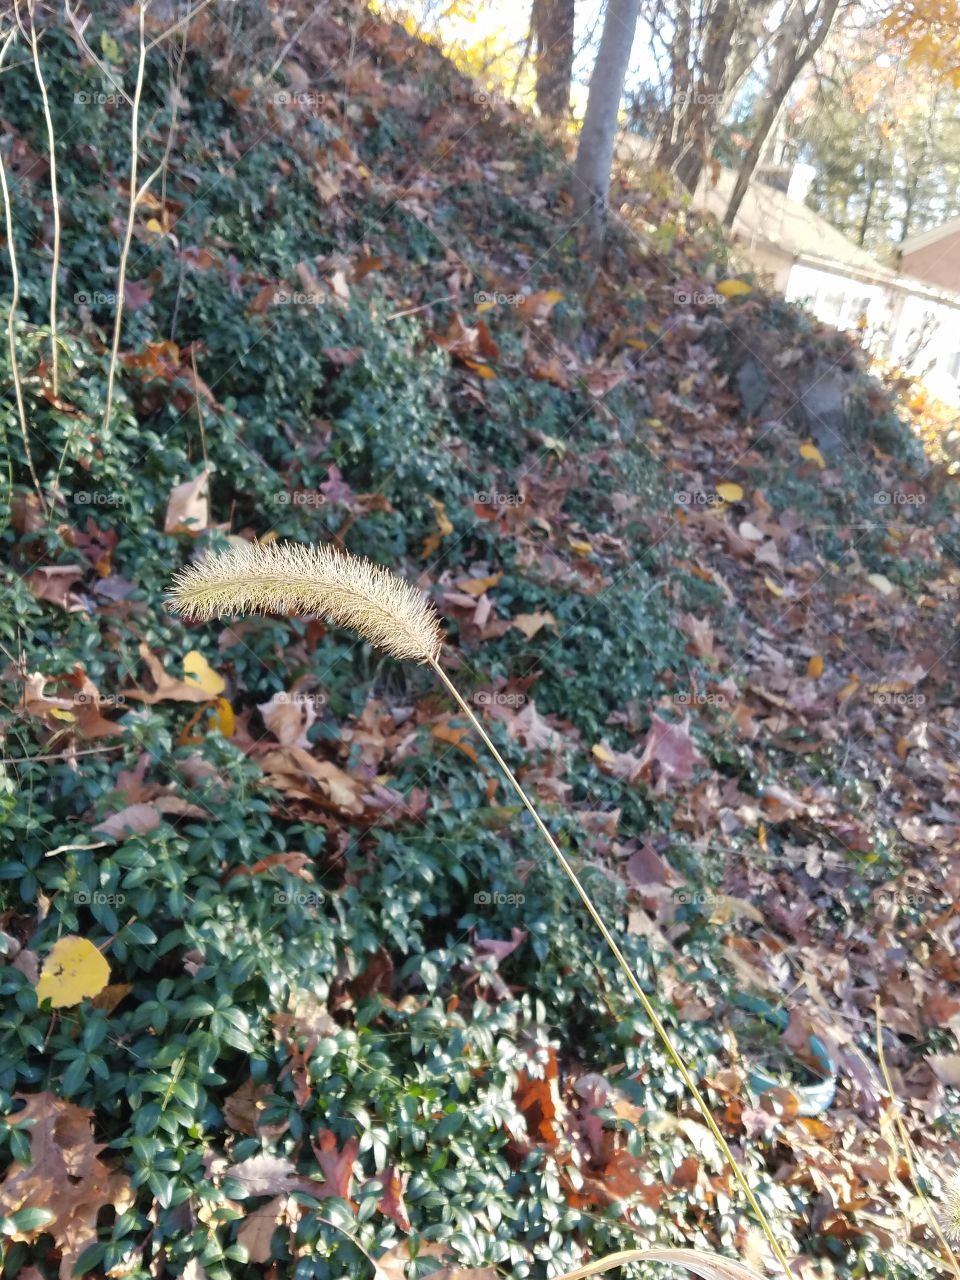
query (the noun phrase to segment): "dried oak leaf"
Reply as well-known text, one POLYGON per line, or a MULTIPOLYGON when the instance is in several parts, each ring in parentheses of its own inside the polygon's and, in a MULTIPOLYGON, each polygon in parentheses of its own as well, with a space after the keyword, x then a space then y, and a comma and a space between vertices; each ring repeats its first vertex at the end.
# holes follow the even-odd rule
POLYGON ((100 708, 102 704, 100 693, 80 664, 76 664, 71 674, 54 678, 57 685, 66 684, 76 690, 71 697, 48 697, 45 692, 46 683, 52 678, 38 673, 30 674, 25 678, 21 709, 27 714, 41 719, 48 727, 61 729, 69 725, 86 738, 92 739, 124 733, 125 727, 109 720, 102 715, 100 708))
POLYGON ((336 1136, 332 1131, 324 1129, 319 1132, 319 1146, 313 1142, 313 1150, 325 1178, 323 1185, 310 1194, 318 1194, 321 1198, 335 1197, 351 1203, 353 1168, 359 1153, 359 1140, 353 1137, 347 1139, 342 1150, 337 1150, 336 1136))
POLYGON ((72 591, 75 582, 84 576, 85 570, 82 566, 43 566, 32 571, 25 579, 28 588, 39 600, 50 602, 70 613, 75 612, 86 611, 87 607, 82 598, 72 591))
POLYGON ((205 468, 196 477, 173 488, 169 495, 164 525, 164 532, 170 534, 186 533, 195 536, 209 528, 209 481, 211 472, 205 468))
POLYGON ((285 1194, 281 1194, 247 1215, 238 1230, 237 1243, 246 1250, 249 1261, 253 1263, 267 1263, 273 1259, 272 1236, 278 1227, 285 1225, 291 1229, 295 1228, 300 1216, 300 1206, 295 1199, 285 1194))
POLYGON ((134 1197, 127 1176, 112 1171, 98 1156, 105 1146, 93 1141, 92 1112, 45 1092, 33 1095, 15 1095, 26 1102, 25 1108, 11 1118, 16 1127, 27 1125, 32 1157, 29 1167, 13 1162, 0 1185, 0 1216, 7 1218, 27 1208, 46 1210, 51 1217, 42 1225, 14 1234, 13 1239, 30 1243, 43 1234, 51 1235, 60 1254, 60 1280, 69 1280, 79 1255, 97 1239, 97 1218, 101 1210, 109 1206, 120 1214, 132 1205, 134 1197))

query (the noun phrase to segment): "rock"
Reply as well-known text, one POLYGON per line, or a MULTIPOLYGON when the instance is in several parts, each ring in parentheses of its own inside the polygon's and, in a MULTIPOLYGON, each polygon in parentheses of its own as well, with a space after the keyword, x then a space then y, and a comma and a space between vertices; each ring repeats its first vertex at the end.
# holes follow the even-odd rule
POLYGON ((806 429, 821 452, 827 456, 836 456, 846 445, 848 418, 848 396, 857 378, 856 372, 847 372, 826 360, 818 359, 811 375, 799 391, 800 416, 806 429))
POLYGON ((770 383, 766 373, 760 364, 750 356, 741 366, 737 374, 737 385, 746 417, 753 417, 760 412, 770 395, 770 383))

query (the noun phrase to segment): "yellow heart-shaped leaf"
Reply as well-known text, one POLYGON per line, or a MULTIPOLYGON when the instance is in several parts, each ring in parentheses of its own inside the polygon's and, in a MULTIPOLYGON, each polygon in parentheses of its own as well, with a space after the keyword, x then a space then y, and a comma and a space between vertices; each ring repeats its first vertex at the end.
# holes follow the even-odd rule
POLYGON ((47 956, 36 989, 39 1003, 49 998, 54 1009, 78 1005, 84 998, 98 995, 110 981, 110 966, 95 945, 82 937, 71 935, 60 939, 47 956))

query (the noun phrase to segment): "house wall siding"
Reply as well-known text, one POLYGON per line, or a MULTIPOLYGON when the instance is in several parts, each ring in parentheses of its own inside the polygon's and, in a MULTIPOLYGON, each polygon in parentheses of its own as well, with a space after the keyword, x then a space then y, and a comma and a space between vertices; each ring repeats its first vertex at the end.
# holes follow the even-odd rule
POLYGON ((904 274, 920 279, 938 288, 955 293, 960 293, 960 230, 904 255, 900 267, 904 274))

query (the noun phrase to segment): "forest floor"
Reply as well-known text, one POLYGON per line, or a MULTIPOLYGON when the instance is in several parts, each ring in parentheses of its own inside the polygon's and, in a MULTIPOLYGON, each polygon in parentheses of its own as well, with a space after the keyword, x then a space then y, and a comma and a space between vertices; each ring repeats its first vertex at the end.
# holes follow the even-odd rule
POLYGON ((438 51, 357 7, 332 4, 294 37, 302 14, 225 24, 212 10, 150 50, 143 91, 139 180, 162 165, 134 219, 114 402, 104 420, 119 255, 130 191, 130 101, 137 68, 136 18, 86 32, 99 66, 62 30, 46 29, 40 46, 58 144, 62 225, 58 386, 53 390, 47 305, 53 238, 46 133, 27 47, 5 75, 4 148, 21 285, 17 335, 34 485, 13 398, 2 411, 15 495, 3 533, 0 1086, 4 1275, 165 1277, 318 1276, 414 1271, 468 1279, 556 1275, 601 1253, 647 1241, 736 1252, 763 1269, 766 1249, 707 1130, 600 942, 458 711, 422 669, 402 667, 321 621, 271 617, 186 626, 163 607, 171 574, 203 547, 249 537, 331 541, 390 566, 430 594, 447 627, 446 661, 588 885, 693 1069, 802 1277, 951 1274, 926 1212, 958 1165, 960 744, 956 485, 908 387, 869 376, 855 343, 766 292, 658 174, 620 174, 605 263, 587 268, 570 199, 567 144, 460 74, 438 51), (76 938, 77 985, 66 990, 50 951, 76 938), (88 942, 108 964, 91 978, 88 942))

